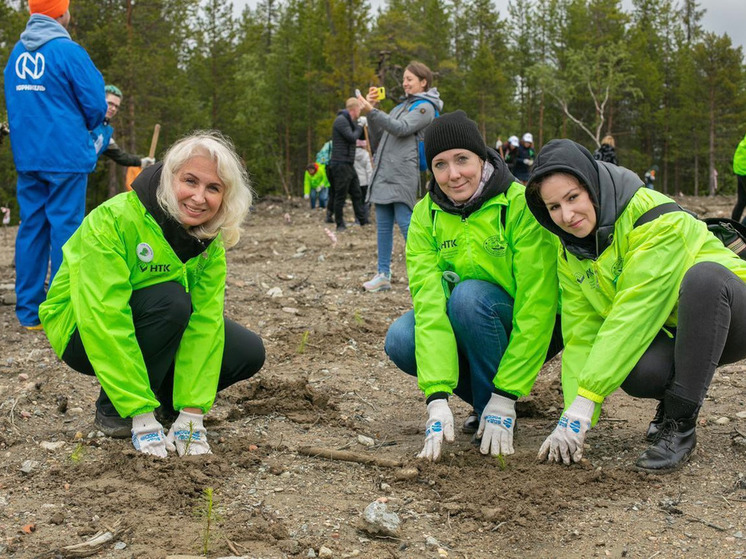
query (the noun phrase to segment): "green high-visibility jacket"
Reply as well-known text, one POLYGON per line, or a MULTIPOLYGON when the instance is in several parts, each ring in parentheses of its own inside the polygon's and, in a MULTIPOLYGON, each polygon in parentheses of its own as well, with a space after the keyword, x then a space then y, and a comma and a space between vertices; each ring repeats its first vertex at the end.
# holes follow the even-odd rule
MULTIPOLYGON (((556 274, 557 239, 541 227, 526 207, 523 186, 509 178, 507 190, 488 199, 475 211, 467 216, 447 212, 437 205, 429 192, 415 207, 408 232, 406 249, 408 274, 415 315, 415 344, 418 384, 427 397, 436 392, 452 393, 460 379, 456 340, 445 309, 451 288, 443 278, 443 271, 455 271, 461 280, 476 279, 498 284, 514 299, 513 324, 509 342, 494 378, 494 387, 517 397, 528 394, 545 359, 556 318, 558 299, 558 286, 556 274), (500 217, 504 211, 505 227, 500 217)), ((496 165, 507 170, 501 159, 496 165)))
POLYGON ((305 171, 304 178, 304 195, 309 195, 312 189, 315 190, 319 188, 329 188, 330 185, 326 173, 325 168, 326 166, 322 164, 317 164, 318 168, 315 174, 311 175, 308 171, 305 171))
POLYGON ((71 336, 77 328, 89 359, 99 381, 120 415, 126 417, 152 411, 160 405, 150 386, 144 360, 137 342, 129 300, 133 291, 164 282, 178 282, 190 293, 193 311, 175 357, 173 403, 177 411, 186 407, 200 408, 205 413, 211 408, 216 394, 224 344, 224 298, 226 271, 225 251, 219 236, 200 255, 182 263, 165 238, 160 227, 133 191, 116 196, 93 210, 63 248, 63 261, 39 313, 46 333, 57 355, 62 356, 71 336))
POLYGON ((742 175, 746 176, 746 135, 740 142, 737 147, 734 155, 733 162, 733 167, 734 173, 738 175, 742 175))
POLYGON ((721 263, 746 282, 746 263, 721 243, 707 228, 705 223, 684 212, 674 212, 663 215, 648 223, 634 227, 635 221, 648 210, 671 201, 666 195, 644 188, 639 188, 615 223, 611 243, 596 259, 581 259, 567 251, 562 251, 558 264, 562 302, 562 324, 565 347, 562 364, 562 382, 565 404, 569 406, 577 394, 599 403, 620 386, 662 328, 677 325, 679 288, 686 271, 695 264, 706 261, 721 263))

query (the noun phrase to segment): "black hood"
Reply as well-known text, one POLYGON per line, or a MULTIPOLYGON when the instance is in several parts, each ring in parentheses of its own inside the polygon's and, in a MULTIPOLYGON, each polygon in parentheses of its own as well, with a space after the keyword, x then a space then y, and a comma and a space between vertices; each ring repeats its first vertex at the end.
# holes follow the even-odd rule
POLYGON ((492 175, 488 180, 482 192, 479 197, 462 206, 456 206, 442 191, 434 178, 431 178, 429 186, 430 195, 433 201, 442 209, 448 213, 459 215, 463 217, 467 217, 479 209, 488 200, 502 193, 506 192, 510 186, 516 179, 510 172, 507 166, 503 160, 495 150, 487 148, 487 160, 494 166, 494 171, 492 175))
POLYGON ((203 253, 209 245, 212 240, 201 240, 189 234, 188 230, 180 223, 172 218, 160 205, 157 200, 157 190, 160 183, 163 162, 159 162, 142 171, 132 183, 132 188, 136 193, 140 201, 146 209, 153 217, 160 227, 166 240, 183 263, 190 259, 203 253))
POLYGON ((610 245, 616 221, 639 188, 643 187, 643 182, 635 173, 623 167, 600 161, 596 161, 590 151, 576 142, 566 139, 548 141, 536 158, 527 186, 527 203, 530 210, 541 225, 559 237, 567 250, 581 258, 596 258, 610 245), (553 222, 546 207, 538 194, 531 186, 540 178, 556 172, 561 172, 573 175, 583 184, 587 186, 596 211, 597 226, 593 234, 584 239, 580 239, 564 231, 553 222))

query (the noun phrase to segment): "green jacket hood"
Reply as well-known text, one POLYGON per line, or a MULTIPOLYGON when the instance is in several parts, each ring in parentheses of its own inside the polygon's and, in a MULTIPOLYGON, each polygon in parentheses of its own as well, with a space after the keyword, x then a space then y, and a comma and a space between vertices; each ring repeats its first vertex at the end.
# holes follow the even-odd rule
POLYGON ((639 188, 643 187, 643 181, 631 170, 601 161, 596 161, 590 151, 580 144, 568 139, 559 139, 548 142, 538 155, 527 185, 527 205, 540 224, 559 237, 565 249, 580 258, 597 258, 612 242, 615 223, 639 188), (553 222, 535 186, 536 182, 543 177, 556 172, 561 172, 573 175, 587 188, 596 210, 597 225, 593 238, 580 239, 564 231, 553 222))
POLYGON ((493 149, 488 148, 488 161, 494 166, 494 172, 488 180, 480 196, 474 200, 462 206, 456 206, 443 192, 434 178, 431 178, 429 186, 430 196, 435 204, 448 213, 459 215, 463 217, 467 217, 481 208, 486 201, 502 193, 506 192, 515 179, 505 163, 493 149))

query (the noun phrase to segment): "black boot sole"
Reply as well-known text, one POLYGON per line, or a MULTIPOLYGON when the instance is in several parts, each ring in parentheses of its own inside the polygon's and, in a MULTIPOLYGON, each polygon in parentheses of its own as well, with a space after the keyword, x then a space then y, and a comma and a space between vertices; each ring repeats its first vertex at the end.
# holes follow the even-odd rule
POLYGON ((671 467, 667 468, 646 468, 635 464, 634 469, 641 472, 656 474, 666 474, 675 472, 679 470, 684 466, 689 463, 691 458, 696 448, 695 446, 691 451, 687 454, 675 465, 671 467))

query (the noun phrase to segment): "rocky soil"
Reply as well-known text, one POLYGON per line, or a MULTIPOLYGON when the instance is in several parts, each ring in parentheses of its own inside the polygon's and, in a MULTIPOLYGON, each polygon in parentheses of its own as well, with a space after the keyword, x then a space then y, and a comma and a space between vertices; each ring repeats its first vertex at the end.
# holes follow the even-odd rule
MULTIPOLYGON (((462 432, 438 465, 414 459, 422 445, 426 408, 414 380, 397 370, 384 356, 383 341, 389 323, 410 308, 401 238, 395 239, 394 290, 378 294, 364 294, 360 285, 375 272, 375 229, 353 227, 333 244, 318 210, 311 212, 302 200, 265 199, 257 206, 240 245, 230 252, 226 313, 262 335, 267 349, 267 364, 255 378, 220 393, 206 424, 213 455, 161 460, 135 453, 130 442, 99 437, 92 425, 98 382, 69 369, 55 357, 42 332, 26 332, 16 322, 12 305, 0 305, 0 556, 9 558, 76 557, 88 552, 68 549, 97 537, 105 542, 89 551, 102 558, 162 558, 175 555, 201 555, 207 544, 209 557, 243 556, 254 558, 359 557, 363 558, 682 557, 732 558, 746 556, 746 362, 719 368, 700 417, 699 446, 691 462, 676 474, 657 476, 636 472, 633 463, 645 447, 643 433, 655 404, 616 393, 607 400, 601 422, 588 434, 585 464, 568 467, 536 463, 536 450, 555 424, 561 404, 558 360, 545 365, 531 397, 521 401, 515 454, 502 463, 481 455, 462 432), (371 529, 362 518, 367 506, 376 501, 398 517, 399 524, 371 529), (340 460, 329 451, 346 451, 355 461, 340 460)), ((0 296, 12 300, 14 228, 0 232, 0 296)), ((727 215, 732 198, 680 200, 700 213, 727 215)), ((459 425, 469 407, 457 401, 453 406, 459 425)))

